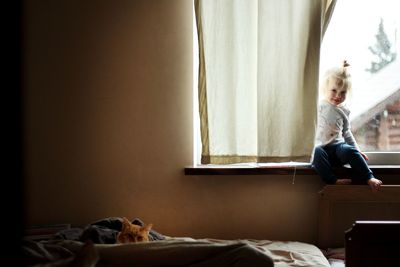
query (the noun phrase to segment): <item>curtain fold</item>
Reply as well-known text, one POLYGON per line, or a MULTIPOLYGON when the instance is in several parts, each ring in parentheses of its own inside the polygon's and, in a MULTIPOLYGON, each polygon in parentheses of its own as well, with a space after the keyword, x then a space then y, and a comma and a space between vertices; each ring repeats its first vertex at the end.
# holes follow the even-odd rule
POLYGON ((318 87, 319 54, 322 37, 333 11, 335 1, 295 0, 235 0, 195 0, 195 7, 199 45, 199 103, 202 149, 201 164, 223 164, 249 162, 270 162, 309 161, 314 144, 318 87))

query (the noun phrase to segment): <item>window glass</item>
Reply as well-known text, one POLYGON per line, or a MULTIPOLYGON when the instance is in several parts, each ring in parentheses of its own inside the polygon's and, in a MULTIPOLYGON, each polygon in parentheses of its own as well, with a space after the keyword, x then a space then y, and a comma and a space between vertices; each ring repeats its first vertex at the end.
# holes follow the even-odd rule
POLYGON ((366 1, 350 0, 338 0, 328 28, 323 41, 321 51, 321 74, 331 67, 340 65, 345 58, 351 65, 349 70, 352 76, 352 90, 348 104, 351 111, 350 116, 352 131, 361 149, 366 152, 400 152, 400 44, 399 40, 400 14, 400 0, 370 0, 366 1))

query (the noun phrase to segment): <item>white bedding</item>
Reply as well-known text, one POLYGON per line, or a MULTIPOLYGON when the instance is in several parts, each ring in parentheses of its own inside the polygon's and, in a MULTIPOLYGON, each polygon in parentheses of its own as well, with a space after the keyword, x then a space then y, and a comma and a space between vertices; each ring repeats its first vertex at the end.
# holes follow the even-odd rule
MULTIPOLYGON (((134 267, 136 266, 145 267, 185 266, 190 267, 228 267, 232 266, 239 267, 255 267, 284 266, 301 267, 305 266, 310 267, 330 267, 330 264, 321 251, 315 245, 299 242, 291 242, 260 240, 230 240, 208 239, 196 239, 185 237, 169 237, 165 240, 148 242, 124 244, 96 244, 94 245, 99 257, 96 267, 125 267, 134 267)), ((69 251, 74 255, 78 253, 84 243, 78 241, 62 240, 48 243, 43 243, 44 248, 57 245, 69 251)), ((63 264, 58 265, 55 261, 50 265, 34 265, 37 266, 68 266, 63 264)), ((65 258, 60 260, 65 261, 65 258)))
MULTIPOLYGON (((245 240, 228 240, 206 239, 201 239, 209 242, 222 243, 228 244, 236 242, 243 242, 253 246, 261 250, 266 254, 272 258, 275 266, 287 266, 298 267, 302 266, 313 267, 331 267, 327 259, 319 248, 312 244, 294 241, 281 241, 259 240, 253 240, 249 239, 245 240)), ((171 238, 174 240, 195 240, 190 238, 171 238)))

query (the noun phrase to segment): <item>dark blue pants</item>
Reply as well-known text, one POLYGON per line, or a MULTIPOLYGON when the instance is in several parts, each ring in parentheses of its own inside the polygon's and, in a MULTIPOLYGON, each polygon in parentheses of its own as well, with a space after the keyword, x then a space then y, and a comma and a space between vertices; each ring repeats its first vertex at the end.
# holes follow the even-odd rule
POLYGON ((338 166, 342 166, 346 164, 350 164, 353 173, 351 179, 361 182, 362 181, 367 182, 370 178, 374 177, 372 172, 369 168, 367 163, 359 151, 353 146, 349 145, 345 143, 340 143, 333 145, 328 145, 324 147, 317 146, 314 150, 314 156, 312 166, 316 171, 322 179, 322 180, 328 184, 334 184, 337 179, 333 171, 333 167, 338 166))

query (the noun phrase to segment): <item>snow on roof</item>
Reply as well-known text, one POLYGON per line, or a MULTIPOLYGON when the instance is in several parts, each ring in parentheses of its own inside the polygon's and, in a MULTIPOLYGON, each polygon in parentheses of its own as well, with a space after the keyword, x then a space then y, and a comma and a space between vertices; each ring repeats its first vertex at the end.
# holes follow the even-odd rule
POLYGON ((378 72, 373 74, 367 79, 364 81, 360 82, 353 92, 352 102, 350 105, 351 112, 350 114, 350 118, 352 121, 357 119, 374 107, 378 105, 387 99, 394 94, 400 89, 400 60, 398 59, 389 64, 378 72))

